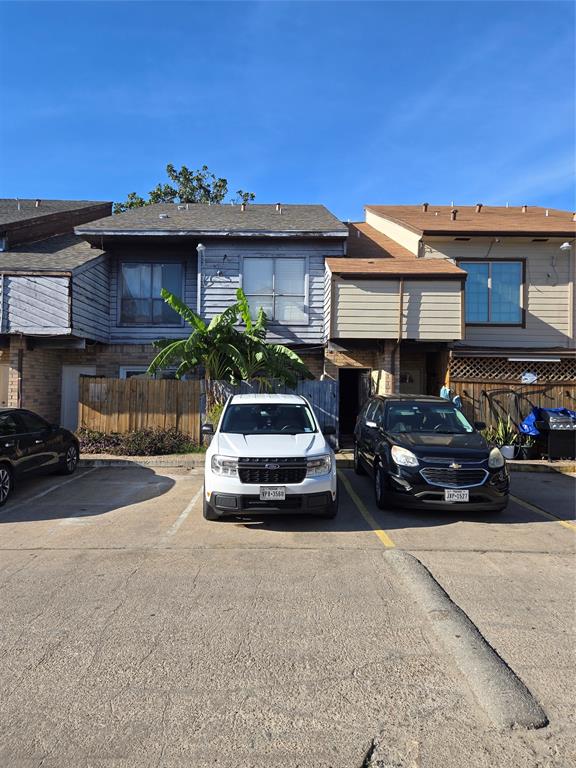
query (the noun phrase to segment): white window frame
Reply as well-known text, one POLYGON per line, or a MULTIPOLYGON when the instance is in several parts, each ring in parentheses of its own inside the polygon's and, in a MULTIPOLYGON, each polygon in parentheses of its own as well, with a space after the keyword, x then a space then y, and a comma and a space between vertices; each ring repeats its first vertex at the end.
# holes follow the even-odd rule
MULTIPOLYGON (((487 283, 488 309, 488 319, 485 321, 470 321, 465 318, 465 322, 466 326, 475 327, 493 327, 491 328, 506 327, 523 328, 526 324, 525 300, 526 284, 526 266, 524 260, 517 258, 487 259, 476 258, 462 258, 458 260, 458 266, 465 270, 465 264, 484 264, 488 265, 488 279, 487 283), (517 322, 497 322, 492 320, 492 268, 493 264, 509 264, 511 263, 520 264, 521 269, 519 291, 519 300, 520 320, 517 322)), ((464 288, 464 299, 466 302, 466 285, 464 288)))
MULTIPOLYGON (((273 326, 304 327, 308 326, 310 322, 309 287, 309 277, 310 273, 309 264, 309 256, 304 254, 291 254, 289 255, 280 253, 268 254, 253 254, 243 256, 241 261, 240 286, 244 290, 244 261, 251 259, 270 259, 274 261, 281 259, 296 259, 304 261, 304 304, 306 319, 299 322, 289 322, 277 320, 274 318, 269 318, 269 325, 273 326)), ((274 291, 274 284, 276 269, 274 263, 273 274, 273 291, 271 295, 273 300, 277 297, 274 291)), ((280 296, 300 296, 300 293, 292 294, 277 294, 280 296)))

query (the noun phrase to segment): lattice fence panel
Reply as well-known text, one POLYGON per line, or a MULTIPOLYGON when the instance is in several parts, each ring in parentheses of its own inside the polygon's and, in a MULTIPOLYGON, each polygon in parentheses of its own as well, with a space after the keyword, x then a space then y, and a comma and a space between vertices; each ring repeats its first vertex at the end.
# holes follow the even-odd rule
POLYGON ((507 381, 521 383, 522 376, 526 371, 536 374, 539 382, 571 382, 576 381, 576 359, 565 359, 558 362, 531 362, 509 361, 504 358, 474 357, 453 357, 450 362, 450 379, 460 381, 507 381))

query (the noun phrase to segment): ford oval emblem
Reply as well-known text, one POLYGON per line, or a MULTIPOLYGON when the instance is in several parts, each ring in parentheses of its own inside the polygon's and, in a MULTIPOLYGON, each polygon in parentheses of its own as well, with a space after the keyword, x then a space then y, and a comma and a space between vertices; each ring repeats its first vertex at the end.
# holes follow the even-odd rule
POLYGON ((280 466, 279 464, 275 464, 272 463, 264 465, 266 466, 264 467, 269 470, 276 470, 280 468, 280 466))

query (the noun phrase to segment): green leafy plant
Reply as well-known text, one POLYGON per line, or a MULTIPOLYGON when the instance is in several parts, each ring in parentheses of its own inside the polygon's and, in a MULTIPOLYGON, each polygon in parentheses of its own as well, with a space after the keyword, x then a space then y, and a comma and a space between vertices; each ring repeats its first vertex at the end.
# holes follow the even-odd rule
POLYGON ((499 416, 495 429, 494 427, 494 438, 493 442, 500 447, 509 445, 510 446, 517 444, 519 439, 519 434, 509 415, 506 420, 499 416))
MULTIPOLYGON (((122 213, 128 210, 156 203, 203 203, 220 204, 224 201, 228 192, 228 182, 226 178, 218 177, 209 170, 208 166, 204 165, 199 169, 193 171, 184 165, 178 170, 173 164, 168 164, 165 169, 170 183, 159 183, 149 193, 148 200, 133 192, 128 193, 126 201, 114 204, 114 213, 122 213)), ((255 199, 255 194, 251 192, 245 192, 241 189, 236 192, 235 201, 249 203, 255 199)))
POLYGON ((161 294, 167 304, 179 314, 192 329, 188 338, 179 340, 159 340, 153 343, 160 350, 147 369, 152 376, 160 370, 177 365, 176 377, 179 378, 199 366, 203 366, 207 385, 207 411, 213 407, 211 381, 224 381, 232 384, 255 379, 266 389, 271 379, 293 388, 299 379, 310 379, 314 377, 296 353, 283 345, 266 343, 267 316, 261 307, 253 321, 248 301, 242 289, 237 290, 235 303, 207 323, 182 301, 163 288, 161 294), (238 325, 244 325, 243 330, 239 330, 238 325))
POLYGON ((174 428, 145 428, 124 434, 109 434, 91 430, 81 429, 77 433, 82 453, 105 453, 115 455, 140 456, 148 456, 196 452, 204 450, 192 441, 190 436, 180 432, 174 428))

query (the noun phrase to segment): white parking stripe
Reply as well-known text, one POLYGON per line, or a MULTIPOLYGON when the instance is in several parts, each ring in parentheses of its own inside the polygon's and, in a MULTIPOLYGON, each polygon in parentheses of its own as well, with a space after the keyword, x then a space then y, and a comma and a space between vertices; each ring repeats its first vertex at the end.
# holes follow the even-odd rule
POLYGON ((174 536, 186 519, 203 493, 203 488, 200 488, 186 507, 180 514, 176 520, 164 535, 160 542, 160 547, 166 546, 169 540, 174 536))
POLYGON ((44 497, 52 492, 69 484, 70 483, 83 478, 97 469, 98 468, 92 468, 82 473, 78 473, 66 480, 50 487, 51 488, 46 489, 39 493, 25 499, 15 504, 10 504, 4 508, 0 514, 9 514, 23 506, 44 497))

